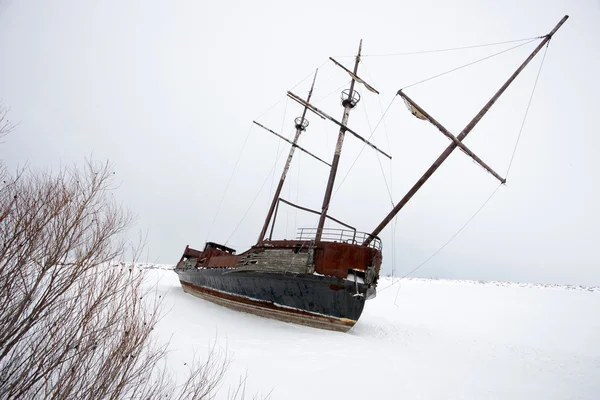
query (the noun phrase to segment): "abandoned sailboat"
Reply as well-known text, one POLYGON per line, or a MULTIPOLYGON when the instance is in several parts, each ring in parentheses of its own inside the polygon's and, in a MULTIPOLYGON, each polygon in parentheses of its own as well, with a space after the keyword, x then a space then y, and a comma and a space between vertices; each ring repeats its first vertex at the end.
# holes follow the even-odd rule
POLYGON ((291 144, 288 157, 256 245, 238 255, 234 249, 209 241, 200 252, 187 246, 175 270, 185 292, 224 306, 262 316, 324 329, 347 331, 358 321, 367 300, 375 296, 382 260, 382 246, 379 234, 453 151, 458 147, 501 182, 506 181, 463 144, 463 140, 524 68, 547 43, 569 16, 565 16, 550 33, 542 37, 538 46, 457 137, 452 134, 401 90, 397 93, 405 102, 414 115, 431 123, 452 141, 426 172, 371 233, 357 232, 355 228, 329 216, 328 211, 345 136, 348 132, 386 157, 390 156, 348 127, 349 114, 361 99, 354 86, 361 84, 369 91, 378 93, 375 89, 358 76, 362 42, 352 72, 333 59, 332 60, 352 77, 349 89, 342 91, 343 116, 341 121, 336 120, 310 103, 316 77, 316 72, 306 101, 288 91, 288 97, 305 107, 301 116, 295 119, 295 138, 290 141, 259 123, 253 122, 291 144), (330 167, 329 176, 320 212, 301 207, 280 197, 283 186, 296 148, 330 167), (308 128, 307 110, 340 126, 334 155, 331 163, 324 161, 298 145, 298 138, 308 128), (317 227, 300 229, 294 240, 272 240, 273 228, 280 202, 320 216, 317 227), (342 225, 343 229, 325 229, 326 218, 342 225), (271 230, 267 238, 270 224, 271 230))

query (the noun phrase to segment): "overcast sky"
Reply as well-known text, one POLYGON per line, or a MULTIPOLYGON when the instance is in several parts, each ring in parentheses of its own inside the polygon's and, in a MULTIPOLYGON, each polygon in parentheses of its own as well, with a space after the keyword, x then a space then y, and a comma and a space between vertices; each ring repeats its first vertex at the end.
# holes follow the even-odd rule
MULTIPOLYGON (((250 123, 255 119, 290 138, 302 108, 285 97, 287 89, 306 97, 312 72, 320 66, 313 103, 340 120, 339 94, 349 77, 326 58, 333 56, 350 68, 360 39, 365 40, 359 74, 381 92, 379 97, 359 87, 363 99, 350 116, 349 126, 368 137, 391 101, 390 109, 371 139, 394 158, 384 159, 347 134, 330 214, 364 231, 371 231, 449 143, 434 127, 411 116, 394 92, 412 83, 519 44, 515 43, 465 50, 401 56, 381 55, 482 44, 546 35, 566 13, 571 17, 551 42, 507 182, 468 226, 413 276, 600 285, 600 187, 600 134, 596 117, 599 109, 600 11, 599 1, 420 1, 416 2, 284 1, 68 1, 0 0, 0 97, 19 127, 0 144, 0 154, 9 166, 51 167, 82 162, 86 156, 111 161, 117 174, 116 198, 138 215, 136 229, 148 233, 148 262, 176 263, 186 245, 201 249, 206 239, 228 244, 241 252, 256 241, 284 161, 285 143, 250 123), (227 186, 238 157, 237 170, 227 186)), ((382 232, 385 272, 403 275, 427 259, 462 227, 497 187, 497 181, 457 150, 397 217, 395 233, 391 226, 382 232)), ((456 135, 535 47, 537 41, 451 74, 407 89, 407 93, 456 135)), ((464 142, 500 174, 505 176, 543 54, 543 50, 464 142)), ((319 210, 328 172, 323 165, 300 153, 295 159, 282 197, 319 210)), ((309 114, 310 125, 300 142, 323 159, 331 160, 337 128, 309 114)), ((281 206, 275 236, 292 238, 297 227, 315 227, 317 217, 281 206)))

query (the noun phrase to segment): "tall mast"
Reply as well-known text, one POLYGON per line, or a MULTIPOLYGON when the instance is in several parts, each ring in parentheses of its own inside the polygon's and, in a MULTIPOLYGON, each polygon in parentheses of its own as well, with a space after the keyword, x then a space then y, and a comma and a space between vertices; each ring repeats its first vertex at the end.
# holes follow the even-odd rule
MULTIPOLYGON (((354 97, 354 91, 355 79, 353 77, 348 91, 341 92, 345 97, 342 102, 344 109, 341 125, 339 132, 331 168, 322 206, 322 210, 319 221, 317 231, 315 238, 317 242, 321 240, 323 228, 325 223, 329 205, 332 195, 332 191, 336 176, 347 124, 351 109, 357 104, 360 99, 359 96, 354 97)), ((362 45, 362 40, 361 38, 359 45, 358 53, 355 60, 353 75, 356 76, 360 60, 362 45)))
MULTIPOLYGON (((460 143, 466 137, 520 73, 537 54, 547 43, 568 18, 566 14, 554 28, 540 43, 529 56, 510 77, 488 102, 460 133, 456 138, 460 143)), ((369 236, 362 245, 368 245, 385 227, 409 201, 414 195, 433 174, 449 156, 458 145, 454 140, 435 161, 432 165, 418 181, 414 185, 402 199, 369 236)))
MULTIPOLYGON (((309 121, 305 119, 307 111, 307 106, 305 106, 301 117, 295 119, 296 134, 292 143, 284 169, 281 176, 275 193, 270 207, 258 240, 258 245, 264 240, 269 224, 274 212, 290 166, 301 133, 306 130, 309 121)), ((310 90, 306 102, 310 102, 314 87, 318 71, 318 68, 315 72, 310 90)))

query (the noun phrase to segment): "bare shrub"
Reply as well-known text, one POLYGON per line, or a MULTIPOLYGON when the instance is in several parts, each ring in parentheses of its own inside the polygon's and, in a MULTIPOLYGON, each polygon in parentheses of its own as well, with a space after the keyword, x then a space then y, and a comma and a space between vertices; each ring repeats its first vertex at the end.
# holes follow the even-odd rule
POLYGON ((1 138, 6 135, 10 132, 15 128, 15 126, 8 118, 8 108, 3 105, 1 101, 0 104, 0 138, 1 138))
POLYGON ((160 303, 156 295, 143 290, 144 273, 133 265, 114 262, 123 259, 126 248, 123 236, 133 217, 116 204, 111 194, 111 178, 113 173, 109 165, 88 162, 82 171, 72 168, 52 174, 37 171, 23 171, 11 175, 0 162, 0 399, 150 399, 165 398, 188 399, 211 399, 217 393, 230 359, 225 355, 216 354, 214 345, 206 362, 196 362, 184 383, 178 387, 163 368, 167 345, 158 343, 152 333, 160 314, 160 303))

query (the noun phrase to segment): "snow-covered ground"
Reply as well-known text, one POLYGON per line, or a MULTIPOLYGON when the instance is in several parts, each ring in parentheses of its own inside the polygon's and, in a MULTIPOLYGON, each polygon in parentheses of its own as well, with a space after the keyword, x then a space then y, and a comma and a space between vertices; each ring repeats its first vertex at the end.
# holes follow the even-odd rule
POLYGON ((284 323, 230 310, 185 294, 180 287, 176 274, 168 270, 148 270, 148 284, 155 284, 159 293, 165 296, 165 315, 156 330, 165 340, 171 339, 169 365, 178 373, 188 368, 182 364, 191 362, 194 353, 203 356, 215 340, 232 354, 233 360, 220 398, 226 398, 227 386, 236 383, 242 375, 248 374, 247 393, 267 393, 273 389, 271 399, 550 399, 600 399, 600 288, 416 279, 406 279, 386 290, 392 281, 386 278, 381 280, 377 298, 368 302, 360 320, 349 333, 337 333, 284 323))

